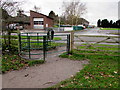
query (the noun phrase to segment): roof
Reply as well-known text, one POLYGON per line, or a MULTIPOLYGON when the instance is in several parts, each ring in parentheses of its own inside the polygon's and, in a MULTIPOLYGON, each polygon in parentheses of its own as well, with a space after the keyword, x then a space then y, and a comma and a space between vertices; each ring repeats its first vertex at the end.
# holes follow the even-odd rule
POLYGON ((53 20, 54 19, 50 17, 41 13, 36 12, 32 10, 29 11, 32 12, 33 12, 44 16, 53 20))
POLYGON ((17 22, 31 23, 30 22, 30 17, 26 15, 22 14, 21 16, 11 17, 8 18, 8 21, 17 22))
POLYGON ((79 19, 83 22, 89 23, 86 19, 82 18, 79 19))

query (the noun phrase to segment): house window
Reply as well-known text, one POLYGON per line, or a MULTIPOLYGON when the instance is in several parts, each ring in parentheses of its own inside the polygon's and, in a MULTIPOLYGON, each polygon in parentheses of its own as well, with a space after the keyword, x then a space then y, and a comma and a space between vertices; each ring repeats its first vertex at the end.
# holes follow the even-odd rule
POLYGON ((34 21, 34 25, 43 25, 45 23, 42 21, 34 21))

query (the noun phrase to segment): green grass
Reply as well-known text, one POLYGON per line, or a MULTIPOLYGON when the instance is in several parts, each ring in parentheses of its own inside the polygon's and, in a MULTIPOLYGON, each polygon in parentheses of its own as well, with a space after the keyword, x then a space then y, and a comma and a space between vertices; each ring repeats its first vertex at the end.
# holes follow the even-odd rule
POLYGON ((100 28, 100 30, 120 30, 120 28, 100 28))
POLYGON ((112 56, 112 55, 116 55, 120 54, 120 53, 116 53, 110 52, 106 53, 108 54, 107 56, 105 52, 95 51, 91 51, 73 50, 72 53, 72 55, 66 55, 66 53, 63 53, 63 54, 59 56, 63 58, 68 58, 72 60, 88 60, 89 62, 89 64, 88 65, 84 65, 84 68, 80 71, 76 73, 76 75, 70 78, 63 81, 52 87, 53 88, 118 88, 119 82, 118 76, 119 77, 120 77, 118 73, 118 62, 120 57, 118 56, 112 56), (103 54, 101 55, 94 55, 95 53, 99 54, 103 54), (91 53, 93 53, 92 55, 88 55, 91 53), (84 53, 85 54, 80 54, 80 53, 84 53), (111 55, 109 55, 110 53, 111 55))
MULTIPOLYGON (((118 45, 113 45, 101 44, 91 44, 89 45, 99 46, 104 46, 108 47, 106 46, 110 47, 108 46, 113 47, 118 47, 119 43, 118 45)), ((81 44, 83 45, 87 45, 89 44, 81 44)))
MULTIPOLYGON (((61 40, 61 38, 59 37, 54 37, 53 40, 61 40)), ((31 36, 30 39, 34 39, 37 40, 37 37, 35 36, 31 36)), ((26 39, 27 39, 27 36, 21 36, 21 38, 26 39)), ((42 40, 44 38, 42 37, 38 37, 38 39, 42 40)), ((16 35, 16 37, 17 37, 17 36, 16 35)))
POLYGON ((76 49, 85 49, 98 50, 112 50, 116 51, 114 50, 118 51, 118 46, 110 48, 108 48, 100 46, 97 47, 93 46, 89 47, 83 46, 81 46, 76 49))
MULTIPOLYGON (((30 40, 31 44, 30 42, 30 47, 33 48, 43 48, 43 44, 42 41, 38 43, 36 40, 30 40), (32 43, 33 42, 35 43, 32 43)), ((13 47, 17 47, 12 49, 17 49, 18 47, 18 40, 16 38, 15 40, 13 36, 13 39, 11 36, 11 44, 13 47)), ((49 47, 55 47, 63 45, 65 45, 65 43, 58 43, 52 42, 48 42, 49 47)), ((22 43, 21 46, 24 47, 28 47, 28 45, 27 41, 28 43, 27 39, 23 39, 25 40, 22 40, 22 42, 26 42, 27 43, 22 43)), ((5 43, 3 43, 2 47, 3 45, 3 49, 7 49, 6 45, 3 44, 5 43)), ((54 38, 57 40, 61 40, 61 38, 57 37, 54 38)), ((3 39, 2 42, 5 42, 4 41, 3 39)), ((33 38, 35 38, 34 36, 33 38)))
MULTIPOLYGON (((18 36, 16 35, 11 35, 11 38, 14 39, 18 39, 18 36)), ((54 37, 53 40, 61 40, 61 38, 59 37, 54 37)), ((35 36, 31 36, 30 39, 34 39, 37 40, 37 37, 35 36)), ((27 36, 21 36, 22 39, 27 39, 27 36)), ((44 38, 42 37, 38 37, 38 39, 42 40, 44 38)), ((8 35, 5 35, 4 37, 7 38, 8 38, 8 35)), ((3 35, 2 37, 3 38, 3 35)))
MULTIPOLYGON (((37 41, 31 40, 30 43, 31 41, 30 46, 32 48, 43 48, 43 43, 41 42, 38 43, 37 41), (33 42, 34 42, 34 43, 33 44, 33 42)), ((49 49, 51 47, 55 47, 65 45, 65 43, 59 43, 53 42, 49 42, 47 43, 46 41, 46 45, 48 45, 49 49)), ((27 47, 28 49, 28 43, 22 43, 21 46, 23 47, 27 47)), ((27 42, 27 40, 22 40, 22 42, 27 42)))
POLYGON ((2 73, 3 73, 14 70, 19 70, 26 67, 30 66, 34 66, 35 65, 44 63, 44 60, 26 60, 21 58, 16 54, 6 54, 2 56, 2 73))

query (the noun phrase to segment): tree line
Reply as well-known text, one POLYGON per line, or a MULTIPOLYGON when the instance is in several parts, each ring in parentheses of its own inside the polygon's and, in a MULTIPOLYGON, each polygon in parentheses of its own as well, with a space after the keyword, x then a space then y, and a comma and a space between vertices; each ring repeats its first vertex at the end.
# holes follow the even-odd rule
POLYGON ((98 28, 99 27, 108 28, 120 28, 120 20, 118 20, 114 22, 112 21, 114 20, 110 20, 110 21, 106 19, 101 20, 99 19, 97 23, 98 28))

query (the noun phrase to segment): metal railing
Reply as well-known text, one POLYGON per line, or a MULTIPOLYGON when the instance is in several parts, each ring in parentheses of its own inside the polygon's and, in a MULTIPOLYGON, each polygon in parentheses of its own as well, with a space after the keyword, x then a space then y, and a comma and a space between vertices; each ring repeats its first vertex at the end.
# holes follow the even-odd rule
POLYGON ((56 39, 50 40, 49 41, 47 34, 40 33, 36 32, 32 33, 28 32, 30 33, 20 33, 18 34, 19 40, 19 53, 22 58, 29 59, 41 59, 45 60, 47 56, 52 56, 47 54, 50 54, 55 53, 57 56, 57 52, 61 52, 59 51, 63 52, 64 51, 69 53, 70 51, 70 34, 56 35, 54 35, 54 38, 59 37, 62 39, 58 40, 54 40, 56 39), (55 48, 59 48, 57 47, 65 47, 62 51, 57 49, 55 52, 55 48))
MULTIPOLYGON (((78 50, 82 51, 80 50, 87 51, 97 51, 104 52, 101 54, 106 54, 106 56, 108 52, 118 52, 118 50, 114 49, 116 50, 110 50, 110 48, 117 48, 118 46, 116 45, 119 45, 120 41, 118 40, 119 36, 105 36, 91 35, 74 35, 74 49, 78 50), (104 50, 104 48, 107 48, 107 50, 104 50)), ((94 54, 96 53, 91 53, 94 54)), ((82 52, 81 54, 83 54, 82 52)))

